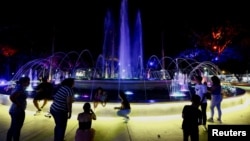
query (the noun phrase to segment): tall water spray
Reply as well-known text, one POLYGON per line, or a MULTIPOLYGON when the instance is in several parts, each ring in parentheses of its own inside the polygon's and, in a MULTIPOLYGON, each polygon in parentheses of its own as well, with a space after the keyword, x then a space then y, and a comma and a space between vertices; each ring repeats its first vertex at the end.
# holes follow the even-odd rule
POLYGON ((114 78, 114 63, 113 61, 116 55, 115 54, 115 31, 113 18, 110 10, 108 10, 104 20, 104 35, 103 48, 102 52, 103 56, 103 58, 107 60, 112 60, 110 61, 104 62, 103 66, 102 71, 103 72, 107 72, 107 69, 110 68, 110 75, 107 74, 109 73, 105 73, 105 76, 103 77, 107 78, 109 77, 114 78), (107 67, 108 64, 111 67, 107 67))
POLYGON ((119 54, 119 58, 118 56, 119 62, 119 78, 123 79, 134 78, 142 77, 143 60, 142 41, 142 36, 141 19, 140 12, 137 13, 135 23, 134 31, 132 36, 130 36, 129 20, 128 9, 128 4, 127 0, 123 0, 121 4, 120 15, 120 33, 119 54), (131 40, 130 37, 134 37, 131 40))
POLYGON ((131 63, 132 67, 132 76, 135 77, 143 78, 144 65, 143 64, 143 45, 142 36, 141 15, 139 10, 137 13, 136 20, 134 28, 133 46, 133 49, 131 53, 132 55, 132 60, 135 60, 131 63))
POLYGON ((131 49, 130 42, 130 34, 128 22, 128 14, 127 10, 128 6, 127 4, 127 0, 123 0, 121 4, 120 17, 121 22, 120 23, 120 33, 119 58, 119 78, 123 79, 126 78, 131 78, 131 68, 130 47, 131 49))

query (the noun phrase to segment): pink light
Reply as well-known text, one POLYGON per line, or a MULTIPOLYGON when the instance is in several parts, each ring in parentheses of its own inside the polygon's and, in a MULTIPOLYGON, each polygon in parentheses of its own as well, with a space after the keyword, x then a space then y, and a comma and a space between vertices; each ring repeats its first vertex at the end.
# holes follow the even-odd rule
POLYGON ((89 97, 86 93, 85 95, 84 93, 83 98, 88 98, 89 97))

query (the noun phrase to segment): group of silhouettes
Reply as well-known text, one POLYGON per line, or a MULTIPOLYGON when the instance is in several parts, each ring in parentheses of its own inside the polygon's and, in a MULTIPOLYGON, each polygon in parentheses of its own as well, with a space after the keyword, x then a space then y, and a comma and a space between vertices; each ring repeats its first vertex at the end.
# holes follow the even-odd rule
MULTIPOLYGON (((49 115, 44 116, 53 116, 55 124, 54 131, 54 141, 64 141, 64 138, 67 125, 68 119, 70 119, 72 114, 72 104, 74 101, 74 92, 73 88, 75 83, 74 78, 67 78, 62 81, 58 87, 54 91, 54 87, 49 81, 48 83, 48 78, 42 78, 41 82, 36 88, 36 93, 33 100, 34 105, 37 110, 35 114, 36 115, 40 114, 46 105, 49 99, 53 101, 48 112, 49 115), (39 104, 40 101, 44 101, 41 107, 39 104)), ((25 118, 25 111, 27 104, 27 95, 25 90, 30 84, 30 77, 21 77, 17 82, 16 86, 12 91, 10 95, 10 99, 12 103, 9 112, 11 119, 10 127, 7 133, 6 141, 19 141, 21 132, 25 118)), ((75 141, 90 141, 94 139, 94 135, 95 131, 91 128, 92 120, 96 120, 96 115, 91 108, 91 104, 88 102, 83 103, 83 112, 78 114, 77 118, 79 127, 76 131, 75 141)), ((118 110, 116 115, 124 117, 127 122, 129 119, 128 115, 131 111, 130 104, 126 96, 123 91, 119 91, 119 97, 121 100, 121 106, 113 108, 118 110)), ((105 108, 107 101, 107 95, 104 90, 100 87, 98 87, 94 96, 94 100, 93 102, 94 108, 97 108, 98 103, 101 103, 105 108)))
MULTIPOLYGON (((204 130, 207 130, 206 122, 214 122, 214 108, 216 107, 218 111, 218 116, 217 121, 221 123, 221 114, 222 116, 221 107, 221 102, 223 97, 221 91, 222 91, 220 79, 216 76, 211 76, 211 85, 209 88, 207 84, 202 82, 203 78, 200 76, 196 76, 194 80, 195 84, 194 88, 196 93, 192 95, 191 100, 192 104, 183 106, 182 115, 183 120, 182 124, 183 136, 183 141, 188 141, 190 136, 191 141, 199 141, 199 125, 203 125, 204 130), (211 95, 211 103, 210 107, 211 111, 211 116, 207 119, 206 111, 207 109, 207 95, 209 92, 211 95)), ((53 101, 50 107, 49 113, 54 119, 55 124, 54 131, 54 141, 63 141, 64 139, 66 129, 68 120, 71 118, 72 110, 72 104, 74 101, 74 78, 67 78, 62 81, 58 88, 54 91, 53 84, 49 83, 47 78, 43 78, 41 83, 36 88, 36 94, 33 100, 33 102, 37 110, 36 114, 42 111, 48 100, 52 100, 53 101), (39 101, 44 101, 41 107, 39 105, 39 101)), ((7 133, 6 141, 18 141, 20 137, 21 129, 23 125, 25 118, 25 111, 27 104, 27 95, 25 90, 30 84, 30 77, 21 77, 13 90, 10 95, 10 99, 12 103, 10 107, 9 112, 11 119, 10 127, 7 133)), ((91 128, 92 120, 96 120, 96 115, 91 108, 91 104, 87 101, 83 106, 83 112, 78 114, 77 118, 79 126, 76 132, 75 139, 77 141, 89 140, 93 140, 95 131, 91 128)), ((117 109, 117 115, 124 117, 125 121, 128 121, 131 110, 130 104, 126 96, 123 91, 119 91, 119 97, 121 100, 121 105, 118 107, 114 107, 114 109, 117 109)), ((93 100, 94 109, 97 108, 98 103, 105 107, 107 103, 107 98, 108 96, 102 88, 98 87, 94 96, 94 102, 93 100)))
POLYGON ((203 82, 203 78, 199 75, 194 77, 195 85, 194 87, 195 91, 191 98, 192 105, 186 105, 183 107, 182 114, 183 121, 182 123, 183 137, 183 141, 188 141, 190 137, 191 141, 199 141, 199 125, 202 125, 204 130, 207 131, 206 122, 214 122, 214 108, 216 107, 218 112, 218 116, 217 121, 222 124, 221 115, 222 117, 221 107, 221 103, 223 98, 222 94, 222 90, 221 83, 219 77, 215 76, 211 76, 211 85, 212 86, 208 87, 206 82, 203 82), (207 109, 207 101, 209 97, 208 95, 212 96, 211 97, 211 104, 210 106, 211 114, 210 118, 207 119, 207 113, 206 115, 207 109))

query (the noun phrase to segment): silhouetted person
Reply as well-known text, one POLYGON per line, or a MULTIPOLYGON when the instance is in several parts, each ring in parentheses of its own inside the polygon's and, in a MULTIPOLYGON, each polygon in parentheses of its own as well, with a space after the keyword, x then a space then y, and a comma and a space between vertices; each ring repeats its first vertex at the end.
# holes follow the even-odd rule
POLYGON ((73 89, 74 83, 74 79, 72 78, 66 78, 61 82, 61 86, 60 87, 55 94, 53 98, 53 102, 50 108, 50 113, 51 113, 53 117, 55 122, 54 135, 54 141, 63 141, 67 125, 68 119, 70 119, 71 118, 72 110, 73 97, 74 93, 72 87, 73 89))
POLYGON ((221 103, 223 98, 222 95, 221 91, 222 91, 220 79, 216 76, 212 76, 211 78, 212 84, 211 88, 209 90, 211 94, 211 103, 210 107, 211 111, 211 116, 208 120, 208 122, 214 122, 214 118, 213 120, 214 114, 214 108, 216 107, 218 111, 218 116, 217 121, 222 122, 221 119, 222 114, 221 107, 221 103))
POLYGON ((202 115, 200 109, 198 108, 200 104, 200 96, 196 95, 193 95, 191 99, 192 103, 191 105, 185 105, 182 111, 182 116, 183 120, 182 124, 183 136, 183 141, 188 141, 189 137, 191 138, 191 141, 199 141, 199 125, 201 125, 202 121, 202 115))
POLYGON ((90 102, 89 104, 88 102, 84 104, 83 108, 83 112, 78 114, 77 121, 78 119, 78 124, 79 126, 76 132, 75 141, 93 141, 94 139, 95 131, 92 127, 91 129, 92 124, 92 120, 96 120, 96 116, 92 109, 91 108, 90 102))
POLYGON ((12 103, 10 109, 9 108, 9 113, 11 117, 11 122, 10 127, 7 133, 7 141, 19 141, 21 131, 21 127, 22 129, 25 118, 25 111, 27 104, 27 100, 26 102, 27 97, 26 90, 25 92, 26 87, 28 87, 30 83, 30 78, 28 77, 21 77, 17 83, 16 87, 14 89, 11 93, 10 95, 10 99, 12 103))
POLYGON ((104 88, 98 87, 94 96, 94 102, 93 100, 94 107, 94 111, 96 109, 99 103, 101 103, 101 104, 104 108, 106 105, 107 99, 107 95, 105 91, 102 89, 104 88))
POLYGON ((45 76, 43 79, 42 77, 42 81, 36 88, 36 94, 33 100, 34 106, 36 107, 37 111, 35 115, 40 113, 42 110, 46 105, 49 99, 52 99, 53 87, 54 86, 50 83, 49 83, 47 78, 45 76), (43 103, 41 107, 39 105, 39 101, 40 101, 43 100, 43 103))
POLYGON ((201 100, 200 104, 202 115, 202 124, 205 131, 207 131, 206 123, 207 119, 207 113, 206 115, 207 109, 207 100, 206 96, 207 90, 207 86, 204 84, 202 84, 202 77, 200 76, 196 76, 195 79, 195 84, 196 82, 195 89, 195 94, 200 96, 201 100))
POLYGON ((131 110, 130 104, 129 101, 128 101, 126 96, 124 92, 122 91, 120 91, 119 96, 119 97, 121 100, 121 106, 119 107, 114 107, 114 109, 118 109, 117 114, 117 115, 125 118, 125 122, 127 122, 129 120, 129 116, 128 115, 130 114, 131 110))

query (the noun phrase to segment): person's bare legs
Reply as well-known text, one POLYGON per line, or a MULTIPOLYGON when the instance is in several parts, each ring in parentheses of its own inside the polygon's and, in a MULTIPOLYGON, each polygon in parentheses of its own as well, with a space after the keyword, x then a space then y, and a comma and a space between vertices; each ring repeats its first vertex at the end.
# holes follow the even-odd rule
POLYGON ((38 100, 33 100, 34 106, 38 109, 36 110, 41 111, 40 107, 39 106, 38 100))
POLYGON ((93 102, 94 106, 94 111, 97 107, 99 102, 97 101, 95 101, 93 102))
POLYGON ((106 101, 102 101, 101 103, 104 108, 106 105, 106 101))
POLYGON ((43 106, 42 104, 41 109, 43 109, 46 105, 48 101, 49 100, 45 99, 43 101, 43 106))
MULTIPOLYGON (((42 109, 46 106, 49 100, 50 99, 44 99, 43 104, 41 108, 42 109)), ((48 110, 46 114, 43 116, 48 117, 50 118, 51 116, 51 114, 49 110, 48 110)))

